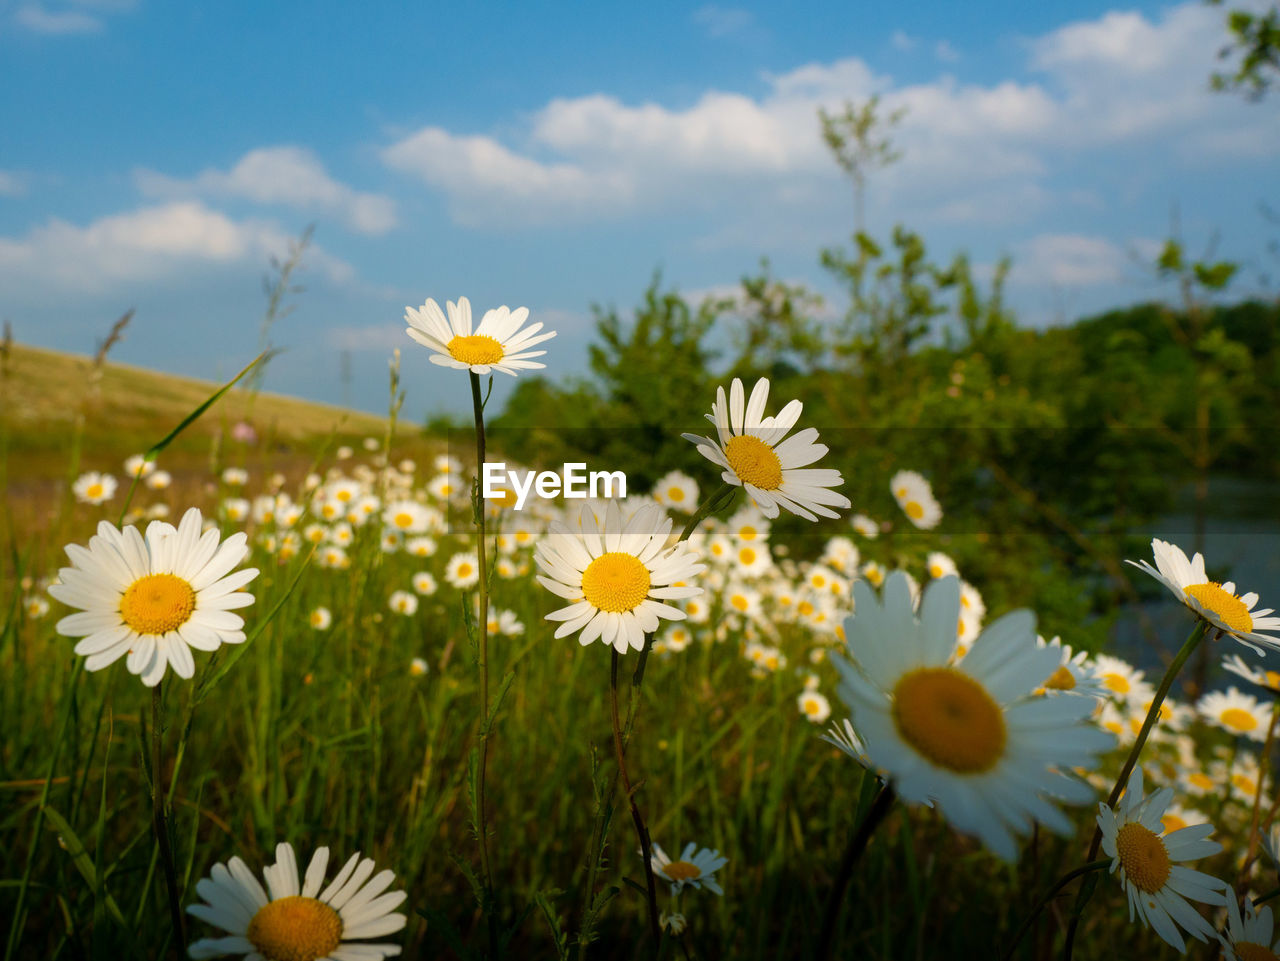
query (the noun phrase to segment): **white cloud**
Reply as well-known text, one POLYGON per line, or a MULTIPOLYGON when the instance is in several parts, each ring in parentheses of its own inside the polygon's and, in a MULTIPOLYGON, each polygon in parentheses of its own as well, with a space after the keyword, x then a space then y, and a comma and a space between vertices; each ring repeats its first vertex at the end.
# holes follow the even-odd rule
POLYGON ((960 55, 950 43, 950 42, 944 39, 937 42, 934 49, 935 57, 940 61, 947 63, 954 63, 960 60, 960 55))
POLYGON ((177 197, 201 195, 244 198, 260 204, 277 204, 307 211, 320 211, 336 215, 353 229, 365 234, 384 234, 397 224, 394 203, 389 197, 357 191, 333 179, 316 156, 307 149, 291 146, 279 146, 252 150, 243 156, 229 171, 205 170, 190 180, 174 178, 149 170, 135 171, 135 182, 144 195, 155 197, 177 197))
MULTIPOLYGON (((45 283, 84 293, 94 293, 174 278, 194 270, 253 261, 263 263, 271 256, 287 256, 291 236, 272 223, 253 221, 238 222, 193 200, 143 208, 102 218, 80 227, 54 218, 20 238, 0 237, 0 277, 13 288, 45 283)), ((347 282, 354 276, 351 267, 312 244, 304 256, 304 265, 319 269, 334 281, 347 282)))
POLYGON ((97 17, 75 10, 49 11, 36 4, 28 4, 19 8, 14 15, 15 22, 20 26, 35 33, 58 35, 91 33, 100 31, 103 27, 102 21, 97 17))
POLYGON ((751 27, 754 22, 754 15, 748 10, 737 8, 727 8, 714 5, 706 5, 693 12, 693 20, 704 28, 710 37, 718 38, 740 32, 751 27))
POLYGON ((50 3, 26 2, 16 10, 13 16, 14 21, 20 28, 36 33, 48 35, 69 35, 101 32, 105 25, 101 14, 126 12, 134 7, 134 0, 55 0, 50 3))
POLYGON ((12 171, 0 170, 0 196, 18 197, 24 194, 26 190, 26 184, 24 178, 12 171))
POLYGON ((595 219, 631 205, 632 187, 622 175, 605 170, 590 171, 574 163, 546 163, 515 153, 488 136, 457 136, 437 127, 426 127, 383 151, 382 158, 389 167, 415 176, 450 195, 454 219, 464 224, 553 221, 595 219))
MULTIPOLYGON (((902 84, 875 73, 859 58, 804 64, 784 73, 762 75, 767 90, 759 96, 711 90, 679 109, 655 103, 628 103, 604 93, 551 100, 504 138, 479 133, 465 136, 433 125, 411 134, 384 150, 383 161, 446 193, 454 220, 470 226, 563 223, 697 209, 739 212, 748 205, 786 217, 808 218, 828 212, 839 174, 820 136, 816 112, 881 94, 881 117, 903 108, 906 116, 890 135, 904 154, 901 162, 873 176, 873 203, 924 226, 933 221, 985 223, 1026 219, 1068 199, 1049 190, 1054 174, 1071 166, 1079 155, 1127 146, 1159 151, 1171 164, 1219 162, 1225 156, 1266 156, 1280 151, 1280 125, 1259 123, 1256 107, 1209 92, 1207 82, 1222 33, 1221 11, 1191 1, 1150 18, 1138 13, 1114 13, 1070 24, 1027 41, 1024 76, 985 83, 963 83, 948 74, 926 83, 902 84)), ((890 41, 901 49, 916 41, 899 31, 890 41)), ((944 41, 934 51, 944 59, 955 53, 944 41)), ((744 231, 743 244, 758 241, 744 231)))
POLYGON ((912 37, 904 31, 900 29, 895 29, 891 35, 890 40, 891 46, 896 50, 903 52, 908 52, 912 50, 916 47, 917 43, 916 39, 912 37))
POLYGON ((1062 287, 1088 287, 1114 283, 1123 279, 1122 266, 1130 260, 1125 252, 1113 242, 1103 237, 1077 234, 1042 234, 1029 239, 1014 255, 1010 281, 1027 285, 1050 285, 1062 287))

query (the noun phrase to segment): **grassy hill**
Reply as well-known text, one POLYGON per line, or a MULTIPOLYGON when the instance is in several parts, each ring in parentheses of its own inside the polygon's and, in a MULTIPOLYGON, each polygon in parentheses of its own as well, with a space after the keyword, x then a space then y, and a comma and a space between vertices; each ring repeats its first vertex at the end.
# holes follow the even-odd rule
MULTIPOLYGON (((18 532, 60 534, 70 503, 69 484, 79 474, 90 469, 110 473, 124 482, 123 461, 151 448, 222 385, 109 362, 96 367, 92 358, 14 344, 9 349, 0 378, 0 486, 4 486, 8 517, 18 532)), ((202 415, 160 456, 158 465, 172 473, 173 486, 164 496, 176 508, 200 499, 223 466, 242 466, 258 477, 279 471, 296 484, 307 471, 325 467, 342 444, 360 449, 365 438, 385 439, 387 418, 278 395, 234 389, 202 415), (257 436, 251 443, 233 439, 232 427, 242 420, 252 425, 257 436)), ((427 457, 436 447, 412 424, 397 429, 393 459, 427 457)), ((140 491, 139 503, 155 498, 140 491)), ((82 504, 74 511, 97 514, 82 504)), ((123 482, 116 503, 123 500, 123 482)))
MULTIPOLYGON (((144 449, 161 437, 221 385, 212 382, 175 376, 108 361, 96 371, 93 358, 14 344, 11 350, 2 390, 12 452, 65 447, 65 438, 83 415, 87 430, 102 429, 132 448, 144 449)), ((221 431, 227 421, 250 420, 262 435, 269 433, 289 442, 336 432, 354 436, 381 436, 386 430, 385 418, 264 392, 255 397, 236 388, 189 430, 196 436, 209 437, 221 431)))

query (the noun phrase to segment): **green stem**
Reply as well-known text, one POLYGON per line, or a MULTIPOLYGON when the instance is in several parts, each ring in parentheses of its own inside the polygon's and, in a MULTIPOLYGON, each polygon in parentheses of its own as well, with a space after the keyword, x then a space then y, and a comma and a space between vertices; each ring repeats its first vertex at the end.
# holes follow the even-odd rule
MULTIPOLYGON (((1125 787, 1153 726, 1158 718, 1161 706, 1179 672, 1206 635, 1210 625, 1201 618, 1197 623, 1166 671, 1135 742, 1129 753, 1107 801, 1107 807, 1114 807, 1125 787)), ((1082 886, 1068 927, 1062 961, 1068 961, 1072 956, 1075 936, 1083 910, 1090 895, 1090 888, 1082 886)), ((1096 861, 1102 838, 1100 825, 1095 828, 1085 862, 1096 861)))
POLYGON ((1004 957, 1005 961, 1009 961, 1021 940, 1038 916, 1053 898, 1074 879, 1088 873, 1109 867, 1111 861, 1108 857, 1090 862, 1067 873, 1051 888, 1039 898, 1013 935, 1004 957))
POLYGON ((177 887, 176 872, 170 841, 165 806, 165 791, 162 785, 161 751, 162 741, 162 683, 157 683, 152 690, 151 731, 151 783, 153 826, 159 848, 166 886, 175 950, 180 953, 185 948, 185 940, 180 897, 177 887))
MULTIPOLYGON (((480 678, 480 760, 479 764, 477 826, 481 851, 481 862, 484 887, 491 898, 493 888, 492 873, 489 853, 486 808, 486 783, 489 736, 488 631, 489 589, 485 546, 486 526, 486 507, 483 495, 483 474, 485 458, 484 401, 481 397, 479 375, 469 370, 475 424, 478 485, 474 510, 474 522, 477 528, 477 558, 479 570, 479 652, 478 663, 480 678)), ((496 954, 497 940, 496 918, 490 904, 488 923, 491 954, 496 954)))
POLYGON ((873 833, 891 810, 896 794, 891 784, 886 783, 880 789, 873 804, 851 839, 842 857, 824 909, 815 958, 825 961, 831 957, 837 916, 856 863, 867 846, 873 833))
POLYGON ((7 939, 4 961, 11 961, 25 922, 24 909, 27 891, 31 883, 31 876, 52 783, 71 716, 75 692, 83 669, 84 658, 77 658, 73 668, 59 725, 58 735, 53 745, 29 846, 25 865, 7 939))
MULTIPOLYGON (((647 829, 635 798, 635 789, 632 785, 626 767, 624 746, 618 708, 618 673, 619 655, 616 648, 611 650, 610 696, 612 727, 618 771, 621 779, 640 846, 645 872, 650 929, 656 944, 661 944, 661 930, 658 913, 655 881, 651 861, 651 843, 647 829)), ((637 698, 638 692, 633 689, 633 704, 637 698)))

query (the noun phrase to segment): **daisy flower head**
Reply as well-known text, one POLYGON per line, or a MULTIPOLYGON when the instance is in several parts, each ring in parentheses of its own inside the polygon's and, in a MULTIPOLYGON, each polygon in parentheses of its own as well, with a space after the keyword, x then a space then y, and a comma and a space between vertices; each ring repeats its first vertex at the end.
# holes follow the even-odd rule
POLYGON ((1218 879, 1175 863, 1214 855, 1222 849, 1219 842, 1208 840, 1213 824, 1197 824, 1163 835, 1162 817, 1173 796, 1172 788, 1165 787, 1148 796, 1144 793, 1142 768, 1135 765, 1126 790, 1114 809, 1103 803, 1099 805, 1098 823, 1102 834, 1102 851, 1112 859, 1112 868, 1127 893, 1131 921, 1136 915, 1165 941, 1182 952, 1186 948, 1178 926, 1202 942, 1217 934, 1213 926, 1188 904, 1188 899, 1214 905, 1224 905, 1224 884, 1218 879))
POLYGON ((45 616, 48 612, 50 608, 48 601, 42 596, 28 596, 23 598, 23 608, 26 615, 29 619, 39 619, 45 616))
POLYGON ((657 481, 652 492, 654 499, 668 508, 685 513, 691 513, 697 508, 699 491, 696 480, 677 470, 669 472, 657 481))
POLYGON ((117 488, 117 482, 113 476, 91 471, 80 476, 73 484, 73 493, 78 501, 94 505, 102 504, 112 498, 117 488))
POLYGON ((1259 742, 1265 742, 1270 721, 1270 711, 1253 696, 1239 691, 1233 685, 1227 692, 1215 691, 1206 694, 1196 705, 1196 712, 1209 723, 1236 736, 1243 736, 1259 742))
POLYGON ((1112 737, 1088 721, 1095 706, 1089 698, 1040 698, 1034 693, 1060 662, 1060 651, 1036 646, 1034 616, 1026 610, 1013 611, 990 624, 959 663, 950 661, 956 647, 960 600, 959 582, 954 576, 929 582, 916 613, 907 577, 896 571, 887 578, 880 599, 864 581, 854 582, 855 614, 844 622, 850 659, 832 655, 842 679, 837 692, 853 712, 853 723, 872 764, 892 780, 899 795, 910 803, 937 804, 956 831, 976 836, 1002 859, 1013 860, 1018 852, 1014 836, 1029 832, 1033 821, 1064 834, 1075 827, 1050 801, 1085 803, 1094 797, 1090 786, 1060 772, 1076 768, 1094 769, 1098 755, 1114 744, 1112 737))
POLYGON ((928 554, 926 560, 926 568, 930 579, 937 579, 951 575, 958 575, 958 570, 954 561, 946 553, 934 551, 928 554))
POLYGON ((864 514, 855 514, 850 521, 851 526, 856 533, 868 539, 873 539, 877 538, 880 532, 879 526, 876 521, 864 514))
POLYGON ((454 554, 450 559, 446 567, 445 576, 446 581, 455 588, 468 589, 476 585, 479 580, 479 564, 477 554, 463 552, 454 554))
POLYGON ((658 505, 647 505, 624 524, 616 501, 610 501, 601 524, 585 505, 575 520, 550 522, 547 534, 536 544, 534 556, 540 572, 536 578, 544 587, 571 603, 547 615, 548 620, 563 622, 555 632, 556 639, 579 631, 579 643, 585 646, 598 639, 620 653, 643 648, 645 635, 657 630, 660 619, 684 620, 685 612, 665 602, 701 595, 702 589, 687 583, 706 569, 698 561, 698 555, 685 541, 665 548, 673 524, 658 505))
POLYGON ((722 468, 723 481, 743 488, 768 519, 778 517, 780 507, 814 522, 818 515, 831 518, 839 517, 830 507, 847 508, 851 502, 833 489, 844 483, 839 470, 808 468, 828 452, 827 446, 817 443, 818 431, 809 427, 787 438, 803 409, 800 400, 793 400, 774 416, 765 416, 770 381, 761 378, 747 399, 741 379, 733 379, 727 401, 723 387, 718 388, 717 399, 708 418, 716 427, 717 441, 689 433, 681 435, 695 444, 701 454, 722 468))
POLYGON ((441 366, 468 370, 480 376, 495 370, 514 376, 520 370, 545 368, 545 364, 530 359, 546 354, 545 350, 528 349, 555 336, 555 331, 540 333, 544 324, 538 323, 523 327, 530 313, 524 306, 512 311, 506 305, 487 311, 473 331, 471 306, 467 297, 460 297, 457 303, 447 301, 448 318, 433 299, 428 299, 420 309, 406 307, 407 334, 414 340, 432 350, 431 362, 441 366))
POLYGON ((1234 892, 1229 892, 1226 898, 1228 911, 1228 922, 1227 935, 1223 945, 1225 958, 1229 961, 1272 961, 1280 956, 1280 940, 1273 943, 1274 931, 1274 921, 1270 906, 1256 907, 1251 898, 1245 897, 1246 913, 1242 916, 1234 892))
POLYGON ((1163 583, 1181 602, 1212 627, 1234 638, 1262 655, 1261 644, 1280 651, 1280 637, 1260 632, 1280 630, 1280 617, 1272 616, 1272 609, 1255 609, 1259 599, 1257 593, 1235 594, 1236 586, 1233 582, 1219 583, 1210 581, 1205 572, 1204 557, 1198 552, 1189 561, 1184 552, 1174 544, 1153 538, 1152 545, 1155 567, 1145 560, 1139 562, 1127 561, 1163 583))
POLYGON ((1269 669, 1256 669, 1247 663, 1236 653, 1223 658, 1222 666, 1228 671, 1256 685, 1267 689, 1275 693, 1280 693, 1280 671, 1269 669))
POLYGON ((326 630, 332 625, 332 615, 329 609, 323 606, 320 606, 313 609, 309 615, 309 624, 314 630, 321 631, 326 630))
POLYGON ((823 723, 829 718, 831 711, 829 700, 816 690, 805 690, 797 699, 797 705, 802 715, 811 722, 817 724, 823 723))
POLYGON ((86 548, 75 544, 65 547, 73 566, 60 569, 59 582, 49 587, 51 596, 82 611, 62 618, 55 628, 61 635, 81 638, 74 651, 86 659, 86 670, 97 671, 127 655, 127 668, 151 688, 160 682, 169 666, 182 678, 192 678, 195 666, 191 650, 214 651, 222 644, 244 642, 243 619, 232 611, 253 604, 254 597, 241 589, 259 574, 256 568, 233 570, 248 554, 247 536, 241 531, 222 541, 216 528, 202 532, 203 521, 199 509, 190 508, 177 526, 154 520, 143 535, 131 525, 121 530, 104 521, 86 548))
POLYGON ((124 462, 123 469, 126 475, 134 478, 143 479, 152 474, 155 469, 154 462, 147 460, 143 454, 130 455, 124 462))
POLYGON ((240 954, 264 961, 318 961, 324 959, 375 961, 401 954, 401 946, 387 943, 367 944, 363 939, 392 935, 404 927, 408 918, 394 910, 408 897, 402 890, 383 894, 396 878, 390 869, 374 874, 375 862, 356 853, 344 865, 332 882, 324 886, 329 860, 329 848, 317 848, 304 874, 300 874, 293 846, 283 842, 276 847, 277 863, 264 869, 265 889, 239 856, 213 866, 209 876, 195 885, 202 902, 188 905, 186 912, 228 933, 225 937, 197 939, 187 950, 193 960, 240 954))
POLYGON ((704 886, 717 895, 723 895, 723 891, 713 875, 728 863, 728 859, 721 856, 719 851, 705 848, 698 849, 695 843, 690 842, 683 850, 679 859, 672 861, 658 843, 652 843, 650 866, 656 878, 671 882, 671 895, 678 895, 686 885, 699 890, 704 886))
POLYGON ((899 506, 915 527, 922 529, 931 529, 937 526, 942 517, 942 508, 932 494, 930 483, 916 471, 902 470, 893 475, 890 482, 891 491, 899 506))
POLYGON ((388 605, 391 611, 408 616, 417 612, 419 602, 416 594, 402 590, 397 590, 392 592, 389 598, 388 605))
POLYGON ((1073 652, 1072 647, 1061 642, 1060 637, 1055 637, 1047 642, 1041 637, 1037 637, 1037 646, 1053 648, 1060 653, 1061 663, 1042 685, 1047 692, 1056 693, 1065 693, 1102 699, 1107 698, 1107 690, 1088 659, 1087 651, 1073 652))

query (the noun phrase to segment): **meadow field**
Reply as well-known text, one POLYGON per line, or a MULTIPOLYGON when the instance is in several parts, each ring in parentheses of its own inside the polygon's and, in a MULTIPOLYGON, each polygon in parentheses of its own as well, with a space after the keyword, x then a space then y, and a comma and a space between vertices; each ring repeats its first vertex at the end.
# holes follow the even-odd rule
MULTIPOLYGON (((457 332, 435 337, 440 366, 394 367, 386 419, 7 345, 3 367, 5 500, 0 884, 8 959, 246 955, 268 959, 471 958, 997 958, 1210 956, 1271 957, 1269 899, 1279 893, 1271 771, 1280 679, 1259 655, 1278 625, 1248 588, 1163 541, 1152 543, 1115 507, 1076 527, 1008 464, 1062 442, 1061 428, 992 441, 972 432, 857 431, 823 404, 829 382, 774 366, 775 380, 702 376, 686 415, 604 428, 567 420, 555 449, 553 369, 533 396, 497 415, 482 403, 490 366, 519 356, 516 314, 495 311, 486 335, 457 332), (480 495, 478 459, 554 469, 574 446, 592 465, 627 470, 630 486, 622 501, 480 495), (487 451, 471 425, 433 433, 396 420, 399 393, 424 376, 451 378, 473 396, 487 451), (1141 666, 1105 652, 1115 613, 1138 596, 1169 606, 1179 636, 1153 636, 1141 666), (949 458, 957 439, 1009 455, 983 463, 1023 514, 975 486, 973 465, 949 458), (1162 583, 1127 561, 1155 564, 1162 583)), ((983 410, 1023 377, 991 342, 909 360, 942 405, 973 389, 983 410)), ((652 318, 677 354, 692 315, 652 295, 632 325, 600 321, 614 335, 613 403, 650 377, 652 318)), ((1077 445, 1106 464, 1106 442, 1077 445)))

